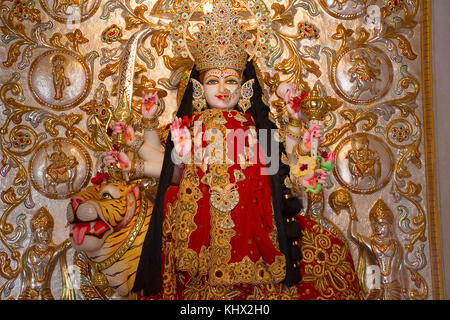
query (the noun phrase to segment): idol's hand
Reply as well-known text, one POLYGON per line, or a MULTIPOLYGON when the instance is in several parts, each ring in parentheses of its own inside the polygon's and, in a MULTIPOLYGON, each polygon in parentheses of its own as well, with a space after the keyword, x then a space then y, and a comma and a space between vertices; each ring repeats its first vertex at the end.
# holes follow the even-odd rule
POLYGON ((191 152, 191 135, 188 127, 184 125, 182 118, 175 117, 175 119, 170 126, 171 138, 174 144, 175 150, 180 158, 182 158, 191 152))
POLYGON ((318 183, 319 184, 324 185, 326 182, 328 177, 328 173, 321 169, 316 169, 316 170, 306 175, 302 178, 302 185, 307 188, 316 189, 318 183))
POLYGON ((106 152, 106 153, 104 157, 104 163, 108 166, 114 166, 118 163, 120 164, 121 170, 125 172, 129 172, 131 168, 131 162, 128 156, 123 152, 119 152, 114 150, 112 151, 106 152))
POLYGON ((112 125, 113 135, 118 135, 123 133, 125 127, 125 131, 124 140, 127 145, 132 145, 135 140, 135 132, 132 126, 126 125, 126 123, 122 122, 113 122, 112 125))
POLYGON ((323 127, 320 125, 313 125, 307 130, 305 132, 302 139, 301 145, 302 151, 307 152, 311 151, 311 142, 312 138, 317 139, 319 146, 323 140, 323 127))
POLYGON ((329 173, 321 169, 316 169, 318 170, 315 170, 317 182, 323 185, 325 184, 328 178, 328 175, 329 173))
POLYGON ((302 116, 301 108, 303 100, 307 95, 306 93, 302 93, 301 90, 297 90, 296 84, 292 83, 283 83, 278 86, 277 91, 278 96, 284 100, 286 107, 286 109, 291 117, 295 119, 300 119, 304 116, 302 116))
POLYGON ((151 93, 145 90, 142 94, 142 105, 141 112, 143 117, 149 119, 154 118, 159 109, 159 100, 157 92, 153 92, 151 93))
POLYGON ((112 151, 106 152, 103 158, 103 160, 104 164, 110 167, 111 167, 115 166, 118 161, 117 157, 118 153, 118 152, 114 150, 112 151))

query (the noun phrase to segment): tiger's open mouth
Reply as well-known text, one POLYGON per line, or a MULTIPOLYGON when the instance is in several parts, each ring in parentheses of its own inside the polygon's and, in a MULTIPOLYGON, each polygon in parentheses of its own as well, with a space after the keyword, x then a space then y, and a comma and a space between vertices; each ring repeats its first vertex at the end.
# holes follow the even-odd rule
POLYGON ((84 222, 75 222, 71 224, 71 231, 69 235, 74 241, 78 246, 82 245, 84 241, 86 236, 94 236, 101 239, 105 232, 106 232, 110 229, 106 223, 100 219, 96 219, 96 220, 84 222))

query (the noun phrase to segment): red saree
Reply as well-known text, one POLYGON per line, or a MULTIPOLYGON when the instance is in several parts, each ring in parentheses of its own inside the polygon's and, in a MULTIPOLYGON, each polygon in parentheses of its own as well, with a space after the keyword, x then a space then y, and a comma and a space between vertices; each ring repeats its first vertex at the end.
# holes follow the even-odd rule
POLYGON ((279 250, 272 206, 270 182, 265 172, 265 158, 258 148, 253 122, 250 115, 234 111, 208 110, 194 116, 192 159, 194 163, 185 165, 180 185, 169 188, 165 193, 162 256, 162 289, 159 294, 148 297, 137 295, 141 299, 319 299, 332 299, 359 298, 359 284, 349 251, 343 242, 309 219, 299 216, 297 220, 304 233, 301 244, 304 257, 300 269, 304 280, 295 286, 287 287, 281 284, 285 276, 286 262, 284 256, 279 250))

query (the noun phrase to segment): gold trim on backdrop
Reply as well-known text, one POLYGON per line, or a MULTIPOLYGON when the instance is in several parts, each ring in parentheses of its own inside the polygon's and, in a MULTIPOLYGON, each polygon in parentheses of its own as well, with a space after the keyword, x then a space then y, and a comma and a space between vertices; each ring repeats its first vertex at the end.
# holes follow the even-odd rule
POLYGON ((425 164, 427 199, 428 225, 431 266, 432 286, 432 293, 433 299, 444 299, 442 261, 442 256, 440 226, 440 221, 437 203, 435 164, 435 141, 434 128, 433 105, 433 85, 432 62, 432 32, 431 27, 432 23, 431 0, 422 0, 422 20, 421 32, 422 48, 422 73, 423 89, 422 93, 424 116, 424 124, 425 164))

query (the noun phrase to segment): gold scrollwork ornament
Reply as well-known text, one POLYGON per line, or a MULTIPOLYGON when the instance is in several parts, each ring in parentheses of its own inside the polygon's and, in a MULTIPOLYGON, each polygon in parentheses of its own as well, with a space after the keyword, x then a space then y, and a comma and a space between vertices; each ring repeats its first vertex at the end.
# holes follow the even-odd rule
POLYGON ((100 0, 40 0, 41 7, 47 14, 57 21, 63 23, 80 23, 85 21, 94 15, 97 11, 102 1, 100 0))

